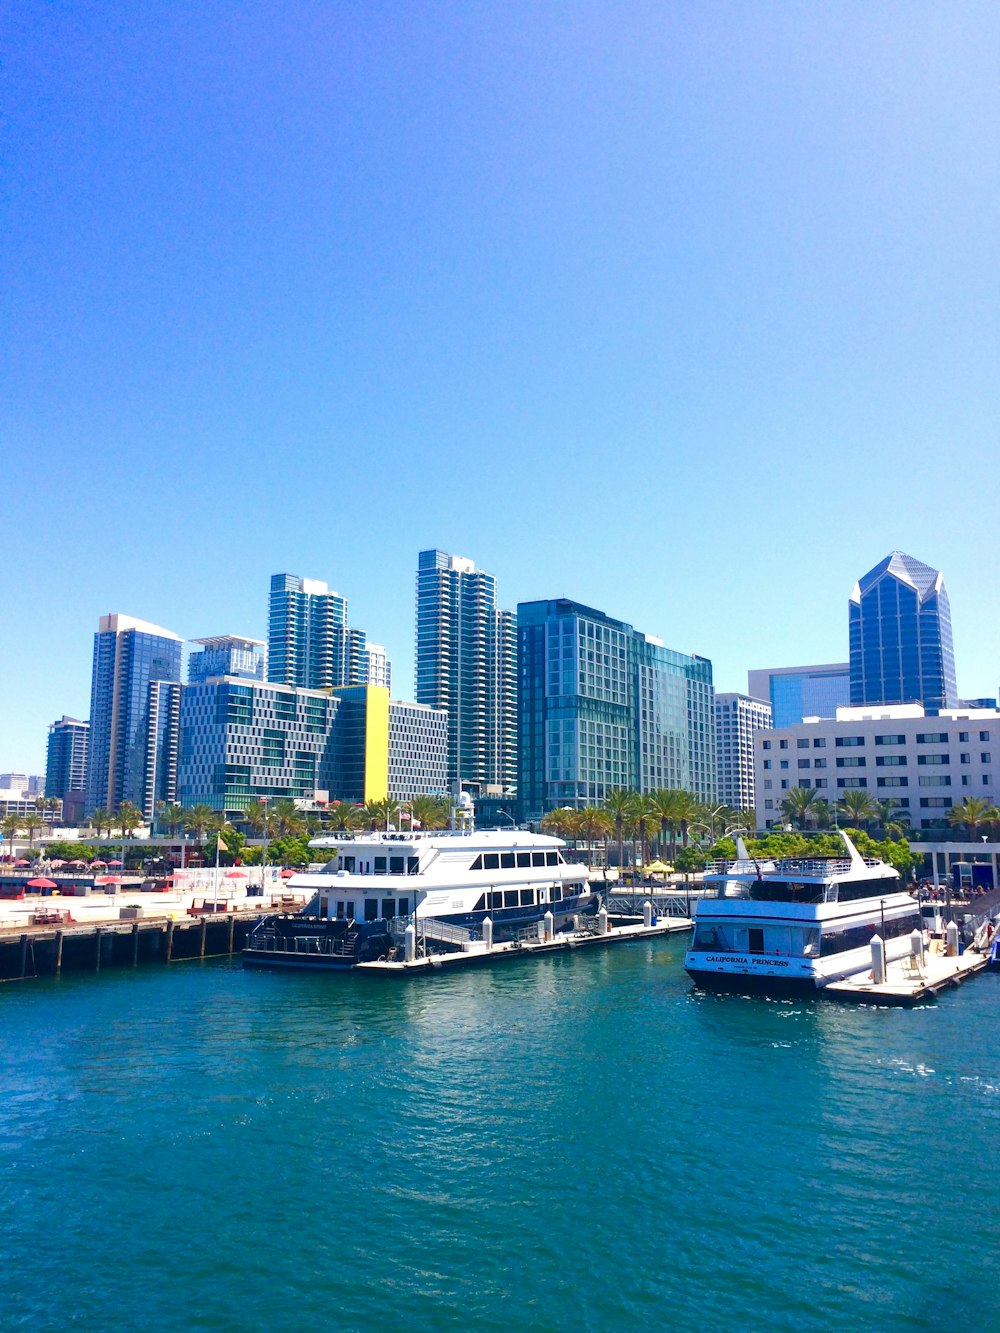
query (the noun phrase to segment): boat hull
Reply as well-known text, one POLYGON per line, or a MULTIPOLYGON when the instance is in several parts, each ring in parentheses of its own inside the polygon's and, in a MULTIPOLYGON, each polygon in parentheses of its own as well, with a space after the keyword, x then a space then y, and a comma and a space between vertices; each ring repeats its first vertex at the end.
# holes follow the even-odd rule
POLYGON ((821 994, 823 988, 814 976, 780 976, 756 973, 722 972, 685 967, 695 985, 705 990, 716 992, 773 996, 779 998, 814 996, 821 994))

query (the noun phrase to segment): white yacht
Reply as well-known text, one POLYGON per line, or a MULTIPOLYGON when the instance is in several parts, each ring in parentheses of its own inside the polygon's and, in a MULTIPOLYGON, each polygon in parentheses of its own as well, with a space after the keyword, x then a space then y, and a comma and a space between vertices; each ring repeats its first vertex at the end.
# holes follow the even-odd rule
POLYGON ((463 827, 438 831, 335 833, 313 839, 309 846, 338 853, 321 870, 300 872, 286 882, 288 892, 307 897, 305 917, 266 918, 251 934, 243 961, 253 964, 290 965, 288 940, 301 936, 294 962, 301 966, 362 962, 387 952, 404 922, 412 920, 422 935, 445 939, 479 931, 486 916, 492 920, 495 938, 501 940, 535 924, 551 912, 556 930, 573 916, 597 912, 601 898, 591 885, 587 866, 566 861, 561 839, 514 828, 475 830, 468 820, 463 827))
POLYGON ((887 961, 909 954, 911 932, 922 927, 918 902, 904 890, 897 871, 886 863, 861 856, 846 833, 840 831, 847 855, 841 858, 824 857, 758 861, 749 855, 741 838, 737 843, 737 861, 712 865, 704 876, 705 889, 717 889, 697 904, 693 940, 685 958, 685 968, 697 983, 713 989, 752 989, 778 993, 818 991, 830 983, 871 968, 871 939, 876 933, 885 941, 887 961))

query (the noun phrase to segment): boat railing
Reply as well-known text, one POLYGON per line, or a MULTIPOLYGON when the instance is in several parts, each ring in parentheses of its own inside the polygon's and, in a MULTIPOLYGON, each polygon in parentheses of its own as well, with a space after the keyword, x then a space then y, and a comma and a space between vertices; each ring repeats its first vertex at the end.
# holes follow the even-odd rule
POLYGON ((472 941, 472 932, 466 928, 431 917, 416 917, 409 915, 387 919, 385 924, 389 933, 397 943, 402 944, 405 938, 405 930, 410 924, 414 924, 418 941, 429 939, 453 945, 460 948, 472 941))
MULTIPOLYGON (((809 878, 826 878, 831 876, 848 874, 854 867, 850 858, 824 857, 795 857, 757 863, 749 860, 714 860, 706 863, 705 875, 728 875, 751 876, 760 874, 785 876, 792 875, 809 878)), ((882 864, 878 858, 866 856, 862 858, 866 867, 873 868, 882 864)))
POLYGON ((264 952, 316 956, 343 957, 353 956, 356 931, 352 930, 334 935, 324 931, 315 934, 304 932, 289 932, 280 928, 276 917, 264 917, 248 932, 247 949, 264 952))

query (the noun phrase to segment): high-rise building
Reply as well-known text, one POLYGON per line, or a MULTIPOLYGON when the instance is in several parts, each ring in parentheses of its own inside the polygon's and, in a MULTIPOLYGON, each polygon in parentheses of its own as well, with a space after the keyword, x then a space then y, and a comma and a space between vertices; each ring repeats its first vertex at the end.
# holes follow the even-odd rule
POLYGON ((386 649, 381 645, 368 643, 366 649, 367 664, 365 681, 368 685, 383 687, 391 691, 391 664, 387 656, 386 649))
POLYGON ((472 560, 430 549, 419 553, 417 574, 416 701, 448 712, 448 783, 459 783, 479 794, 511 790, 516 778, 516 634, 513 614, 497 609, 495 577, 477 568, 472 560))
POLYGON ((156 802, 173 799, 173 784, 176 779, 176 730, 181 664, 181 638, 170 631, 123 614, 102 615, 94 643, 90 727, 87 762, 86 813, 102 808, 114 811, 127 800, 151 817, 156 802))
POLYGON ((188 661, 188 683, 198 683, 215 676, 225 676, 263 681, 265 676, 264 642, 243 636, 222 635, 192 640, 202 650, 191 654, 188 661))
POLYGON ((929 711, 957 706, 957 693, 949 602, 941 573, 902 552, 894 551, 859 580, 852 591, 849 604, 850 702, 852 706, 919 702, 929 711))
POLYGON ((518 699, 518 801, 523 818, 533 819, 558 806, 600 804, 614 787, 646 792, 660 788, 685 789, 705 801, 716 796, 714 693, 711 662, 665 648, 662 642, 600 612, 567 599, 521 603, 518 607, 519 694, 518 699))
POLYGON ((850 668, 848 662, 754 670, 748 671, 748 695, 753 699, 769 701, 772 709, 772 725, 784 727, 802 721, 804 717, 834 718, 838 707, 847 706, 850 701, 850 668))
POLYGON ((47 798, 60 798, 68 818, 80 818, 85 798, 89 723, 64 715, 49 726, 44 793, 47 798), (69 806, 75 807, 71 813, 69 806))
POLYGON ((757 731, 770 729, 772 725, 772 706, 765 701, 737 693, 717 693, 715 697, 716 741, 718 780, 718 799, 738 811, 755 809, 754 757, 753 738, 757 731))
MULTIPOLYGON (((347 602, 343 596, 330 590, 325 582, 284 573, 272 575, 270 584, 267 676, 270 681, 300 688, 321 689, 368 683, 370 665, 365 631, 348 627, 346 620, 347 602)), ((389 665, 382 648, 383 662, 378 668, 383 675, 389 675, 389 665)))

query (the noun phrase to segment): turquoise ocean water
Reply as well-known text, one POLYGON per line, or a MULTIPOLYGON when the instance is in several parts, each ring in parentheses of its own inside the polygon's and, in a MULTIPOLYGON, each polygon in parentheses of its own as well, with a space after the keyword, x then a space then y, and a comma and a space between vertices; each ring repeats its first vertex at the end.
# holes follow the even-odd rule
POLYGON ((705 995, 692 989, 682 970, 683 937, 398 983, 371 978, 253 973, 228 960, 68 976, 0 987, 0 1328, 40 1330, 458 1329, 998 1330, 1000 1303, 993 1260, 1000 1213, 1000 1047, 995 1039, 1000 977, 984 976, 933 1004, 910 1011, 705 995))

